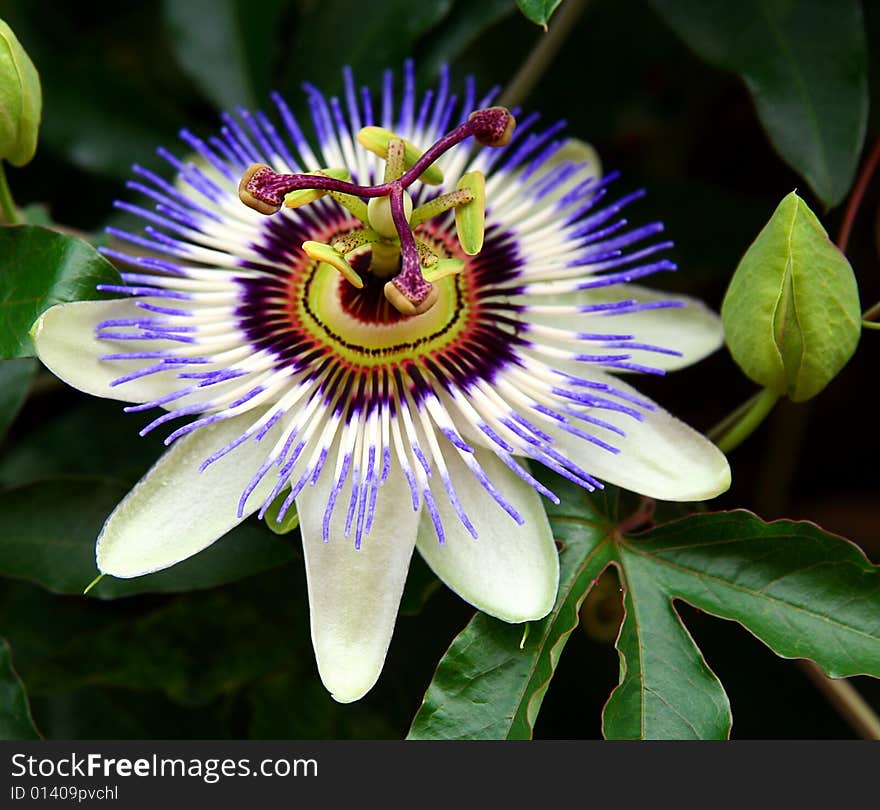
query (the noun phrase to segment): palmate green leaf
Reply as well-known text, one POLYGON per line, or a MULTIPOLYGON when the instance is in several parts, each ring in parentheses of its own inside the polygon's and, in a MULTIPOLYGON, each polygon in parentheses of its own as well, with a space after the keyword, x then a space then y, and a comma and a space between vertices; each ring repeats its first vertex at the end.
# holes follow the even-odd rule
POLYGON ((289 4, 286 0, 262 0, 258 13, 254 13, 253 4, 247 0, 165 0, 162 7, 164 22, 169 30, 178 60, 211 100, 221 108, 231 110, 241 105, 251 108, 262 104, 270 89, 272 72, 281 46, 278 23, 282 13, 289 4))
POLYGON ((700 514, 665 524, 641 535, 625 539, 619 546, 619 566, 627 588, 626 603, 627 615, 618 643, 623 678, 603 711, 603 730, 609 738, 726 738, 731 721, 725 693, 672 609, 671 600, 680 599, 711 614, 739 622, 781 657, 814 659, 833 678, 865 673, 880 678, 880 573, 854 545, 807 522, 779 521, 768 523, 743 510, 728 513, 700 514))
MULTIPOLYGON (((0 575, 34 582, 56 594, 80 595, 97 574, 95 562, 95 540, 109 513, 127 492, 128 486, 102 479, 70 478, 27 484, 0 492, 0 575)), ((89 593, 90 598, 111 599, 145 593, 171 593, 205 589, 240 579, 288 563, 296 554, 294 544, 272 535, 252 524, 242 524, 217 542, 193 557, 163 571, 132 579, 103 578, 89 593)))
POLYGON ((531 737, 535 720, 566 641, 578 623, 578 612, 587 592, 614 555, 608 520, 588 506, 581 513, 570 515, 552 515, 551 522, 555 536, 561 545, 559 594, 554 608, 546 618, 528 625, 512 625, 479 613, 453 642, 440 664, 409 732, 408 739, 527 739, 531 737))
POLYGON ((743 509, 734 512, 697 515, 665 525, 627 541, 621 558, 625 570, 637 576, 649 573, 670 598, 680 598, 706 612, 739 622, 781 657, 813 659, 831 678, 862 674, 880 677, 880 567, 871 564, 857 546, 808 522, 780 520, 767 523, 743 509))
POLYGON ((710 669, 673 608, 668 595, 652 581, 650 573, 627 568, 625 572, 625 616, 616 645, 621 659, 621 681, 613 692, 603 712, 603 735, 609 739, 724 739, 729 735, 732 719, 728 699, 720 682, 710 669))
POLYGON ((816 395, 837 375, 856 350, 861 331, 861 310, 857 285, 852 269, 843 253, 831 242, 819 221, 803 200, 793 191, 783 199, 766 225, 742 258, 729 286, 721 310, 727 344, 735 360, 749 378, 780 395, 788 395, 793 401, 803 401, 816 395))
POLYGON ((25 399, 37 367, 37 362, 29 357, 0 361, 0 438, 1 440, 13 421, 25 399))
POLYGON ((120 278, 113 266, 85 241, 31 224, 0 228, 0 359, 33 356, 28 332, 41 313, 54 304, 78 300, 88 300, 110 297, 97 291, 96 285, 118 283, 120 278))
POLYGON ((9 644, 0 637, 0 739, 34 739, 40 736, 34 726, 26 693, 23 685, 12 665, 12 658, 9 644))
POLYGON ((741 0, 649 0, 652 6, 692 49, 713 65, 740 75, 751 93, 760 119, 772 143, 784 160, 807 180, 814 192, 828 207, 839 203, 850 187, 865 136, 868 110, 866 39, 861 4, 856 0, 797 0, 741 0))
POLYGON ((530 736, 541 701, 556 668, 563 645, 577 621, 577 609, 601 571, 610 563, 618 569, 624 594, 625 619, 617 642, 621 663, 620 679, 603 712, 603 731, 608 738, 644 739, 724 739, 730 734, 731 712, 726 694, 674 609, 678 598, 708 613, 740 623, 781 657, 814 659, 833 678, 863 673, 880 678, 880 567, 871 565, 856 546, 807 522, 781 521, 765 523, 749 512, 701 513, 667 522, 645 533, 626 535, 617 530, 617 492, 586 494, 550 475, 546 482, 562 499, 562 505, 547 509, 555 535, 562 543, 560 595, 553 612, 544 621, 533 623, 521 650, 522 629, 478 614, 452 644, 439 665, 409 735, 414 738, 517 738, 530 736))
POLYGON ((518 6, 526 18, 538 25, 542 26, 546 28, 551 16, 563 0, 516 0, 518 6))

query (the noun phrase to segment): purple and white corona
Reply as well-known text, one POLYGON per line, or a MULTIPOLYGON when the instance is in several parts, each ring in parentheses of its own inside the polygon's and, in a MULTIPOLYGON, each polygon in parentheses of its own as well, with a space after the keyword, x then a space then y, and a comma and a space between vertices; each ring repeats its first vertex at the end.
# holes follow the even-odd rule
POLYGON ((273 113, 224 115, 220 135, 204 140, 184 129, 185 159, 160 151, 176 173, 171 181, 137 166, 130 186, 143 200, 117 204, 145 222, 139 233, 110 230, 115 245, 105 253, 123 269, 115 300, 66 304, 48 309, 32 330, 39 357, 54 373, 84 392, 134 403, 128 410, 158 413, 145 430, 167 428, 169 449, 110 515, 97 542, 98 568, 109 576, 134 577, 173 565, 207 547, 242 520, 275 504, 280 520, 294 508, 299 516, 308 582, 312 635, 321 678, 337 701, 355 701, 370 689, 381 671, 414 548, 449 587, 480 609, 512 623, 542 618, 555 602, 559 561, 541 499, 557 497, 533 476, 531 460, 591 491, 606 482, 664 500, 703 500, 728 488, 727 460, 708 440, 635 391, 621 377, 638 372, 661 373, 695 362, 721 345, 719 319, 695 299, 659 294, 630 282, 673 267, 660 223, 631 227, 623 212, 640 194, 609 198, 613 175, 601 176, 586 146, 561 136, 563 124, 541 127, 536 117, 493 107, 493 94, 479 99, 470 80, 457 97, 444 70, 435 88, 417 94, 411 63, 398 88, 389 72, 378 96, 356 86, 349 71, 340 100, 306 86, 313 130, 302 128, 281 96, 273 96, 273 113))

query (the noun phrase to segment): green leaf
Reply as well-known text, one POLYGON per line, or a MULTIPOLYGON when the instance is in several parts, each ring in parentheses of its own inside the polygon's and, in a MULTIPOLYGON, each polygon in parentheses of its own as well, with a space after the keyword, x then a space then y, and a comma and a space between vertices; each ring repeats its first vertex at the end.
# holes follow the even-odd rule
MULTIPOLYGON (((37 480, 66 476, 96 476, 133 484, 152 466, 165 448, 158 431, 141 438, 136 432, 148 423, 149 417, 142 418, 124 412, 120 403, 65 390, 67 405, 54 418, 45 420, 30 432, 17 437, 16 442, 0 456, 0 486, 13 486, 37 480)), ((46 381, 55 381, 61 390, 65 385, 47 372, 46 381)))
POLYGON ((837 375, 855 351, 861 332, 861 311, 856 280, 846 257, 830 241, 820 222, 802 199, 794 191, 783 199, 767 224, 743 256, 729 286, 721 311, 727 344, 735 360, 749 378, 781 395, 786 394, 795 401, 803 401, 816 395, 837 375))
MULTIPOLYGON (((336 94, 342 87, 341 69, 347 65, 351 67, 357 80, 362 83, 377 82, 385 69, 397 67, 415 52, 417 43, 443 21, 452 7, 452 0, 438 0, 428 3, 413 3, 409 0, 384 0, 380 13, 367 9, 360 0, 323 0, 306 6, 297 23, 294 35, 286 45, 283 62, 287 87, 299 87, 304 80, 314 83, 326 94, 336 94), (327 47, 327 42, 345 43, 342 47, 327 47)), ((399 94, 400 75, 396 79, 399 94)))
POLYGON ((49 207, 46 203, 31 203, 21 208, 19 211, 22 223, 26 224, 42 226, 48 228, 53 228, 56 224, 53 219, 50 212, 49 207))
POLYGON ((234 699, 243 688, 298 661, 312 663, 303 566, 286 566, 211 591, 110 602, 53 595, 38 587, 21 582, 7 582, 0 591, 0 631, 14 648, 17 668, 36 706, 40 698, 89 687, 147 690, 187 706, 206 706, 221 696, 234 699))
POLYGON ((516 0, 518 6, 527 19, 536 24, 546 28, 551 16, 563 0, 516 0))
POLYGON ((620 658, 620 679, 603 712, 603 731, 608 738, 673 738, 724 739, 730 734, 731 712, 726 694, 675 610, 675 600, 682 600, 709 614, 738 622, 780 656, 812 659, 833 678, 865 673, 880 678, 880 568, 871 564, 856 546, 807 522, 778 521, 767 524, 749 512, 702 513, 676 519, 641 534, 622 534, 618 527, 618 508, 637 515, 644 506, 612 488, 587 496, 566 481, 541 473, 563 503, 547 508, 554 534, 562 544, 560 594, 553 611, 545 620, 531 624, 521 649, 524 629, 478 614, 453 642, 439 665, 409 734, 412 739, 529 738, 541 703, 569 633, 576 626, 581 602, 608 564, 616 566, 624 593, 625 618, 616 644, 620 658))
POLYGON ((456 0, 449 14, 419 44, 417 70, 428 80, 433 82, 440 65, 451 63, 471 45, 485 36, 485 32, 494 25, 514 13, 516 7, 508 0, 482 0, 478 3, 468 0, 456 0))
POLYGON ((109 297, 96 291, 96 285, 104 283, 118 283, 118 274, 112 266, 85 241, 33 225, 0 228, 0 358, 33 356, 28 332, 39 315, 54 304, 78 300, 88 300, 109 297))
POLYGON ((249 731, 250 739, 398 739, 401 733, 391 726, 385 714, 362 702, 342 705, 333 700, 315 675, 309 658, 307 666, 301 666, 278 673, 273 673, 254 685, 250 693, 253 710, 249 731))
MULTIPOLYGON (((233 592, 218 590, 179 597, 156 609, 141 614, 114 609, 112 618, 51 646, 21 665, 22 676, 34 695, 93 686, 156 691, 184 706, 204 706, 222 695, 233 692, 265 676, 287 662, 291 654, 289 619, 283 624, 262 614, 255 598, 242 598, 233 592)), ((53 612, 66 612, 70 607, 58 605, 53 612)), ((12 627, 7 634, 11 635, 20 628, 12 627)))
POLYGON ((866 39, 861 4, 856 0, 839 0, 831 4, 824 0, 745 0, 736 3, 725 0, 650 0, 651 4, 684 41, 705 60, 719 68, 739 74, 750 91, 759 117, 780 157, 805 178, 818 197, 830 207, 840 202, 850 188, 866 132, 868 107, 866 39))
POLYGON ((285 0, 265 0, 260 4, 259 13, 254 13, 253 4, 245 0, 189 0, 183 3, 172 0, 164 0, 163 15, 179 62, 211 100, 222 108, 231 110, 240 105, 251 107, 261 105, 267 95, 280 43, 277 33, 282 12, 287 4, 285 0))
MULTIPOLYGON (((17 32, 40 71, 43 88, 43 118, 40 136, 42 150, 66 159, 79 168, 123 179, 130 177, 132 162, 157 168, 163 165, 155 153, 156 146, 169 143, 198 100, 180 70, 156 20, 156 3, 115 4, 111 13, 78 2, 53 7, 48 20, 45 6, 28 0, 4 0, 4 17, 17 32)), ((80 190, 67 187, 67 194, 77 194, 80 190)))
POLYGON ((133 739, 155 740, 160 739, 223 739, 236 736, 231 734, 222 705, 213 704, 196 708, 180 706, 158 692, 140 692, 128 689, 101 687, 85 687, 72 690, 63 689, 32 697, 32 708, 34 716, 46 739, 108 740, 133 739))
POLYGON ((0 440, 15 418, 25 399, 38 365, 36 361, 28 358, 18 358, 20 359, 4 360, 0 361, 0 440))
POLYGON ((623 569, 626 585, 624 604, 625 617, 616 646, 620 655, 621 677, 603 712, 603 735, 609 739, 725 739, 729 734, 732 720, 728 699, 719 680, 710 669, 673 608, 668 595, 651 580, 651 570, 645 571, 635 566, 627 566, 623 569))
MULTIPOLYGON (((80 595, 97 573, 95 562, 95 541, 107 516, 127 492, 128 486, 100 479, 58 479, 16 487, 0 493, 0 574, 37 583, 54 593, 80 595)), ((199 554, 168 569, 142 577, 124 580, 105 577, 88 593, 91 597, 110 599, 144 593, 171 593, 211 588, 285 564, 295 556, 295 546, 249 524, 243 524, 199 554)))
POLYGON ((531 737, 535 720, 565 644, 577 624, 580 606, 590 588, 613 557, 608 521, 588 506, 568 514, 552 514, 551 524, 558 542, 562 544, 559 594, 554 608, 546 618, 528 626, 510 625, 479 612, 454 641, 439 665, 409 732, 408 739, 527 739, 531 737))
POLYGON ((34 739, 40 736, 34 726, 24 686, 13 668, 10 647, 4 639, 0 638, 0 739, 34 739))
POLYGON ((671 522, 640 535, 624 539, 619 548, 619 566, 627 588, 625 622, 617 645, 621 656, 621 682, 606 705, 603 720, 605 735, 614 738, 724 738, 731 728, 726 696, 674 611, 670 600, 681 599, 708 613, 739 622, 781 657, 813 659, 833 678, 865 673, 880 678, 880 568, 873 566, 856 546, 807 522, 778 521, 767 523, 742 510, 727 513, 701 514, 671 522))
POLYGON ((697 515, 659 527, 628 541, 622 557, 625 570, 648 572, 670 598, 680 598, 713 615, 739 622, 782 657, 813 659, 831 678, 863 674, 880 678, 880 567, 871 564, 857 546, 810 523, 782 520, 767 523, 743 509, 734 512, 697 515))

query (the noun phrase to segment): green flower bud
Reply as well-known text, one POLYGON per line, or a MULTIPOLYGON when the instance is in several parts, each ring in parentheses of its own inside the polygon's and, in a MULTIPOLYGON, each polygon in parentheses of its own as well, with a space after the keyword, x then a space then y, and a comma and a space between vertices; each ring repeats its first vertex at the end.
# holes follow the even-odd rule
POLYGON ((732 279, 721 309, 727 344, 735 360, 749 378, 779 395, 787 395, 797 403, 815 396, 838 374, 855 350, 859 339, 861 315, 857 285, 848 260, 829 239, 818 219, 802 199, 793 192, 783 199, 767 224, 744 255, 732 279))
POLYGON ((7 24, 0 19, 0 159, 8 160, 13 166, 23 166, 31 160, 36 150, 42 105, 42 96, 39 75, 31 60, 7 24))

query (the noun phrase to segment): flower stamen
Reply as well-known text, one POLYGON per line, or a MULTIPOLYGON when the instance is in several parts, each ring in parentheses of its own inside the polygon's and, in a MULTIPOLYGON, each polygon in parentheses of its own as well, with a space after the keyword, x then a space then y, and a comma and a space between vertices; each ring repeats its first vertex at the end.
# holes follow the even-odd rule
POLYGON ((385 160, 384 183, 368 187, 351 183, 346 172, 328 169, 306 174, 278 174, 265 164, 252 164, 243 175, 238 189, 241 202, 266 215, 277 213, 283 205, 294 208, 313 202, 328 194, 367 225, 370 235, 351 247, 310 242, 302 247, 309 256, 333 266, 358 289, 364 282, 345 257, 357 248, 360 263, 365 263, 369 243, 370 271, 380 277, 394 276, 384 286, 385 297, 402 315, 415 316, 430 310, 440 295, 431 282, 464 269, 461 260, 440 258, 426 246, 415 239, 412 228, 454 207, 457 237, 466 255, 477 255, 483 246, 485 211, 485 177, 477 170, 462 176, 455 191, 432 200, 413 211, 412 200, 407 190, 416 180, 431 184, 443 183, 443 173, 433 164, 448 150, 470 136, 484 146, 497 147, 508 145, 515 125, 515 118, 503 106, 476 110, 463 122, 422 153, 411 143, 380 127, 364 127, 357 135, 359 143, 385 160))

